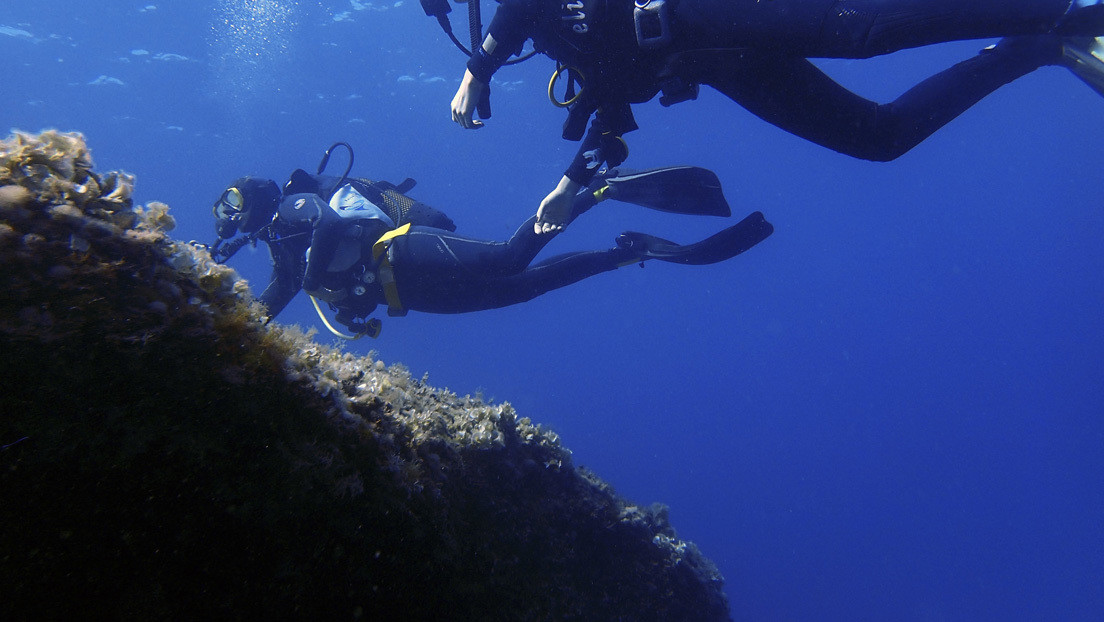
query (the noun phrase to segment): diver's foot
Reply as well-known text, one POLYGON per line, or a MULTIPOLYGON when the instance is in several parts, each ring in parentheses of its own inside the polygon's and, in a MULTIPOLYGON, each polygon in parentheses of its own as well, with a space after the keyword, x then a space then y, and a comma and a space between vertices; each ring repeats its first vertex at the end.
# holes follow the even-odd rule
POLYGON ((541 202, 537 212, 537 219, 534 225, 535 234, 553 234, 563 230, 571 221, 577 194, 582 188, 581 184, 572 180, 565 175, 554 189, 541 202))
POLYGON ((1063 39, 1063 64, 1068 68, 1091 88, 1104 96, 1104 36, 1092 37, 1068 37, 1063 39))
POLYGON ((541 205, 537 213, 537 219, 534 225, 534 231, 538 234, 551 234, 560 232, 565 228, 570 220, 573 206, 569 200, 568 202, 549 202, 541 205))
POLYGON ((563 231, 565 229, 566 225, 561 222, 557 222, 549 219, 547 217, 543 219, 540 215, 534 225, 534 232, 540 235, 549 235, 563 231))

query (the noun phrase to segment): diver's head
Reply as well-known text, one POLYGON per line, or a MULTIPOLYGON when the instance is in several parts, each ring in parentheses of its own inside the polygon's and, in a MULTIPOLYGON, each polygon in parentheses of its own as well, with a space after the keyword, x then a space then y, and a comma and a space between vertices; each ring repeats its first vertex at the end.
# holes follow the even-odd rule
POLYGON ((216 220, 216 232, 220 239, 230 239, 239 231, 246 234, 252 234, 271 221, 278 208, 281 194, 278 185, 271 180, 249 177, 236 179, 213 206, 213 214, 216 220))

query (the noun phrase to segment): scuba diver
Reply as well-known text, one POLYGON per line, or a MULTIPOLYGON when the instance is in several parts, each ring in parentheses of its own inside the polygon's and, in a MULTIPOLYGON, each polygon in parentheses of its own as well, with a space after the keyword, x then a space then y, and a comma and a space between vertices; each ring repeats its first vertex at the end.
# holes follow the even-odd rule
MULTIPOLYGON (((534 50, 558 61, 548 89, 553 103, 569 110, 562 137, 583 143, 555 189, 539 204, 537 226, 541 232, 560 231, 569 219, 573 197, 603 163, 616 167, 628 156, 622 134, 637 128, 629 105, 659 97, 663 107, 698 97, 699 84, 708 84, 762 119, 793 134, 847 155, 878 162, 899 157, 994 90, 1044 65, 1064 65, 1104 95, 1104 36, 1104 0, 635 0, 548 0, 501 0, 485 38, 476 39, 477 24, 472 26, 473 42, 466 71, 451 104, 452 119, 463 128, 478 129, 489 110, 486 99, 492 75, 531 39, 534 50), (891 104, 878 104, 852 93, 821 72, 808 58, 866 58, 943 41, 1005 37, 996 45, 916 85, 891 104), (567 83, 565 101, 558 101, 552 89, 563 74, 567 83)), ((447 26, 448 0, 421 0, 426 13, 447 26)))
MULTIPOLYGON (((410 178, 398 185, 350 177, 354 154, 347 143, 336 143, 327 150, 314 176, 297 168, 282 189, 272 180, 252 177, 237 178, 213 206, 218 240, 208 248, 216 261, 225 262, 246 244, 267 243, 274 263, 269 284, 259 298, 274 318, 301 289, 308 293, 324 325, 340 337, 378 336, 381 322, 369 316, 378 305, 385 305, 390 316, 403 316, 410 310, 432 313, 465 313, 517 304, 600 273, 649 260, 695 265, 716 263, 738 255, 768 237, 774 229, 758 212, 698 243, 682 245, 635 231, 620 234, 613 249, 562 254, 531 265, 552 236, 535 234, 533 216, 505 243, 458 236, 455 225, 445 214, 405 195, 416 183, 410 178), (333 149, 339 145, 348 149, 349 162, 341 177, 323 175, 333 149), (329 322, 318 301, 326 302, 352 334, 343 334, 329 322)), ((732 215, 714 173, 697 167, 669 167, 636 172, 604 170, 576 195, 571 220, 605 199, 613 199, 673 213, 726 216, 732 215)))

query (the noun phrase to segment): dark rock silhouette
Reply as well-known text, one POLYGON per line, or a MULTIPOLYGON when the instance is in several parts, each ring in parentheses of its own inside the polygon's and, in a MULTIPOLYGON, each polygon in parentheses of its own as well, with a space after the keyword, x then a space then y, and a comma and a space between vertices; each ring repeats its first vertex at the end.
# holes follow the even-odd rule
POLYGON ((96 174, 81 135, 46 132, 40 135, 16 133, 0 144, 0 480, 0 618, 16 619, 611 620, 728 620, 720 576, 694 546, 677 538, 660 507, 640 508, 627 503, 596 477, 575 465, 555 434, 516 415, 508 404, 494 405, 427 386, 404 369, 321 346, 294 328, 263 324, 261 309, 232 269, 213 263, 205 250, 169 238, 173 220, 164 204, 131 205, 133 178, 123 173, 96 174))

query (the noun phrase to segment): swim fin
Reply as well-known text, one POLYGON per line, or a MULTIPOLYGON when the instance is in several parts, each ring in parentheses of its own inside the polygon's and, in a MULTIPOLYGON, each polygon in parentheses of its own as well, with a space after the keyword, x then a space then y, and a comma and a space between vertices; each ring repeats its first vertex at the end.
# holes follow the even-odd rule
POLYGON ((639 254, 638 259, 632 262, 654 259, 667 262, 691 265, 701 265, 717 263, 733 257, 751 248, 771 235, 774 229, 761 212, 756 211, 735 225, 731 226, 704 240, 688 245, 681 245, 658 237, 636 232, 626 232, 617 237, 617 244, 620 248, 636 250, 639 254))
POLYGON ((1104 96, 1104 36, 1092 38, 1086 37, 1069 37, 1064 40, 1063 47, 1063 54, 1071 71, 1096 92, 1104 96))
POLYGON ((671 213, 695 215, 731 216, 731 210, 723 195, 720 182, 716 174, 707 169, 690 166, 676 166, 636 171, 612 169, 596 183, 599 187, 595 190, 597 199, 613 199, 671 213))

